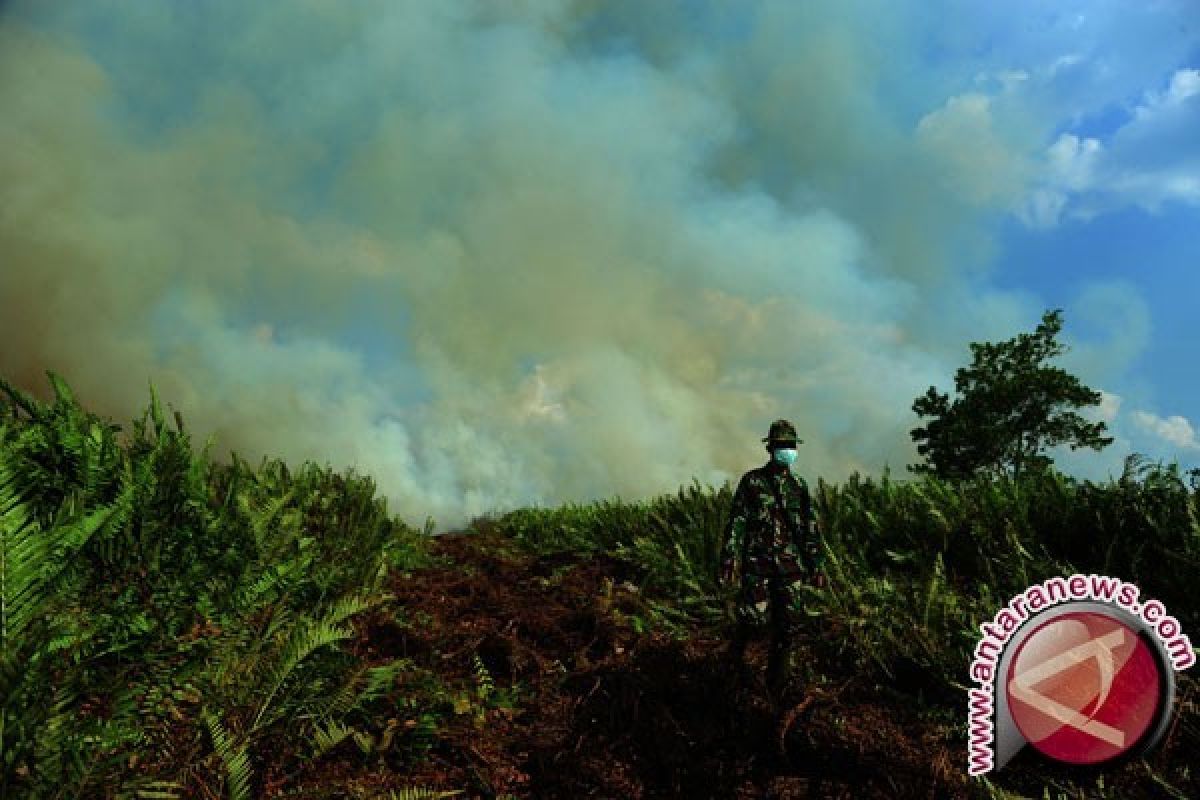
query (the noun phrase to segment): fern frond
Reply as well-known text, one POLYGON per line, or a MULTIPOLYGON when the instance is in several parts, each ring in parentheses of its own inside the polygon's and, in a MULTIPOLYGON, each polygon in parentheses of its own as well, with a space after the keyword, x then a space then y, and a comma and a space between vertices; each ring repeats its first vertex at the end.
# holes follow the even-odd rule
POLYGON ((323 726, 319 725, 315 726, 312 744, 314 749, 313 758, 320 758, 329 752, 355 733, 355 729, 342 725, 334 720, 323 726))
POLYGON ((308 719, 322 719, 335 716, 342 716, 353 710, 358 703, 362 693, 361 687, 369 668, 364 665, 358 665, 351 670, 347 678, 334 690, 322 697, 315 698, 309 703, 303 716, 308 719))
POLYGON ((23 502, 6 459, 0 458, 0 655, 8 656, 22 637, 25 628, 46 599, 42 571, 48 559, 48 539, 41 536, 32 514, 23 502))
POLYGON ((294 490, 290 489, 260 504, 254 504, 249 497, 244 495, 238 498, 240 505, 251 521, 251 528, 258 551, 265 554, 267 550, 267 546, 272 538, 271 531, 272 526, 283 512, 294 496, 294 490))
POLYGON ((38 419, 45 414, 46 410, 45 406, 31 395, 17 388, 4 379, 0 377, 0 388, 10 399, 15 407, 22 409, 34 420, 38 419))
POLYGON ((55 582, 64 570, 70 553, 77 550, 96 532, 120 519, 128 512, 130 494, 127 487, 119 499, 80 518, 68 518, 63 514, 58 515, 55 524, 44 530, 35 522, 31 511, 23 501, 23 492, 7 453, 0 453, 0 653, 9 654, 23 642, 30 624, 43 621, 42 609, 53 591, 55 582))
POLYGON ((472 658, 473 664, 473 669, 476 685, 476 693, 478 698, 482 701, 486 701, 492 694, 495 687, 493 679, 479 655, 475 653, 472 658))
POLYGON ((393 790, 389 792, 389 800, 440 800, 464 794, 464 790, 441 790, 430 787, 408 787, 398 791, 393 790))
POLYGON ((230 736, 217 716, 205 709, 202 714, 213 743, 214 750, 220 759, 225 770, 230 800, 250 800, 250 790, 251 770, 247 753, 244 745, 230 736))
POLYGON ((307 657, 320 648, 351 637, 352 633, 349 629, 332 624, 326 620, 308 620, 300 623, 281 653, 280 659, 270 673, 269 688, 261 703, 251 726, 251 731, 258 730, 263 724, 264 718, 284 683, 293 672, 307 657))
POLYGON ((374 736, 361 730, 356 729, 352 732, 351 737, 364 755, 369 755, 374 751, 376 741, 374 736))
POLYGON ((368 594, 353 593, 339 599, 331 606, 324 616, 324 621, 333 624, 340 623, 357 614, 375 607, 388 598, 384 596, 372 596, 368 594))
POLYGON ((78 698, 67 688, 59 688, 49 700, 39 722, 37 734, 35 763, 64 765, 71 741, 75 734, 76 717, 74 707, 78 698))
POLYGON ((149 387, 151 398, 151 403, 148 412, 154 423, 154 431, 156 436, 161 438, 165 428, 164 418, 160 401, 156 389, 151 381, 149 387))
POLYGON ((385 664, 369 667, 362 665, 355 668, 339 688, 323 697, 316 698, 308 704, 305 718, 320 719, 336 715, 344 715, 356 709, 363 709, 368 704, 392 689, 398 675, 411 668, 414 662, 408 658, 401 658, 385 664))
POLYGON ((152 780, 129 788, 129 790, 119 796, 123 800, 127 798, 134 800, 180 800, 182 788, 177 782, 169 781, 152 780))
POLYGON ((412 667, 413 661, 408 658, 402 658, 386 664, 370 668, 367 673, 367 684, 358 699, 356 705, 360 707, 364 704, 375 699, 392 688, 398 675, 412 667))

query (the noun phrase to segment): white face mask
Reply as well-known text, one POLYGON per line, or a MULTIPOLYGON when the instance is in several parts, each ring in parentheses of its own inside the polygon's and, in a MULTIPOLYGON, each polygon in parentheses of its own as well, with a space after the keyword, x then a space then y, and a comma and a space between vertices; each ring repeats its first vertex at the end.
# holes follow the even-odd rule
POLYGON ((797 459, 797 450, 794 448, 779 448, 774 450, 772 454, 775 461, 786 466, 790 466, 797 459))

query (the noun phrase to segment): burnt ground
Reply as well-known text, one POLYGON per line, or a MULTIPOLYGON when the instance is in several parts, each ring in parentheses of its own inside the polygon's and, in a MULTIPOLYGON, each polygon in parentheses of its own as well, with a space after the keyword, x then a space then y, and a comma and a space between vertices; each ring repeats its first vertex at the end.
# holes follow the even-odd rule
MULTIPOLYGON (((646 607, 627 565, 611 557, 564 554, 537 557, 521 553, 510 540, 487 531, 439 536, 432 545, 441 565, 389 578, 396 608, 360 618, 353 650, 370 664, 406 656, 447 687, 470 690, 477 686, 476 655, 492 677, 498 692, 517 690, 515 703, 485 703, 486 711, 449 713, 429 742, 423 758, 366 757, 349 741, 322 757, 282 773, 268 768, 262 797, 287 788, 289 797, 387 798, 387 790, 421 786, 461 791, 459 798, 864 798, 988 797, 991 792, 965 775, 965 712, 932 711, 960 706, 958 696, 922 704, 924 673, 895 676, 904 692, 869 679, 836 651, 845 632, 817 624, 797 643, 793 681, 778 703, 772 704, 763 686, 767 642, 754 640, 747 651, 752 674, 740 682, 727 673, 723 632, 693 626, 680 639, 635 623, 646 607), (848 676, 832 683, 821 675, 848 676)), ((1002 784, 1024 796, 1042 797, 1046 785, 1062 790, 1048 796, 1085 797, 1097 779, 1033 762, 1025 753, 1003 775, 1002 784)), ((1146 774, 1136 764, 1104 776, 1109 797, 1173 796, 1146 786, 1146 774)), ((416 724, 401 700, 430 693, 428 686, 399 686, 391 696, 398 742, 416 724)), ((1169 740, 1159 757, 1175 761, 1186 756, 1169 740)))
POLYGON ((727 643, 720 631, 697 629, 679 640, 656 628, 640 633, 632 620, 645 605, 625 565, 607 556, 526 556, 500 535, 485 532, 439 535, 432 546, 444 564, 390 579, 398 614, 376 614, 360 623, 357 652, 373 664, 404 656, 429 669, 449 686, 476 687, 473 656, 477 654, 500 690, 518 687, 514 707, 491 707, 482 719, 471 713, 454 715, 440 727, 423 763, 402 767, 362 759, 349 742, 310 764, 285 783, 300 795, 325 796, 336 783, 344 796, 378 796, 384 789, 417 786, 464 790, 457 798, 786 798, 955 797, 968 795, 962 743, 949 741, 946 724, 919 718, 916 703, 884 705, 877 692, 852 680, 828 686, 813 678, 807 641, 797 643, 795 680, 774 706, 763 686, 767 642, 752 640, 746 657, 753 671, 741 681, 729 674, 722 657, 727 643))

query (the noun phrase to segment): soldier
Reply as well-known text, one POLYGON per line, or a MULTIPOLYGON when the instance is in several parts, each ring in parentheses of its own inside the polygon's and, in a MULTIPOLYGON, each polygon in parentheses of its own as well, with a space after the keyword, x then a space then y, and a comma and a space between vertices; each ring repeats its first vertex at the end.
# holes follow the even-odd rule
POLYGON ((777 698, 789 671, 792 639, 800 624, 800 587, 807 578, 820 588, 825 584, 815 510, 805 481, 793 475, 790 468, 797 455, 796 446, 801 443, 791 422, 781 419, 772 423, 764 441, 771 458, 767 463, 744 474, 736 490, 721 552, 720 582, 732 583, 740 561, 741 579, 737 600, 737 627, 728 655, 731 667, 745 673, 744 653, 751 629, 761 629, 769 620, 771 632, 767 674, 768 689, 777 698))

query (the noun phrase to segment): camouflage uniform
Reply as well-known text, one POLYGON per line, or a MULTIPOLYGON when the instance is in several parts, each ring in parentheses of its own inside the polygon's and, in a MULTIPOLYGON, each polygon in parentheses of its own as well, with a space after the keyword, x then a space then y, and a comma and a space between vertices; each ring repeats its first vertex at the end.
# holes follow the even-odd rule
MULTIPOLYGON (((801 622, 800 586, 822 568, 815 509, 805 480, 792 475, 791 468, 772 459, 767 464, 745 473, 737 487, 721 553, 723 571, 741 562, 741 577, 736 614, 739 625, 729 655, 740 664, 751 629, 761 628, 770 622, 771 642, 767 681, 775 689, 786 672, 792 639, 801 622)), ((794 429, 786 420, 776 420, 764 441, 771 447, 799 444, 794 429)))

